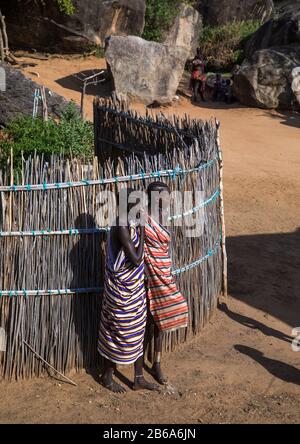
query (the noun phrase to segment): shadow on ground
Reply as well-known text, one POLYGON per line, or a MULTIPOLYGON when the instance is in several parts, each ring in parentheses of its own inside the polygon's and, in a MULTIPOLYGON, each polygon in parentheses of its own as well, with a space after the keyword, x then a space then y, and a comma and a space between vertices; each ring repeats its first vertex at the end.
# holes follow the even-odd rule
POLYGON ((268 113, 268 116, 270 116, 274 119, 281 120, 280 124, 300 129, 300 112, 278 112, 275 114, 268 113))
MULTIPOLYGON (((80 92, 82 91, 83 83, 81 79, 88 77, 92 75, 96 72, 102 70, 85 70, 62 78, 55 81, 62 87, 73 91, 80 92)), ((108 80, 106 82, 102 83, 88 85, 86 89, 86 95, 96 96, 103 97, 110 97, 112 93, 112 82, 108 80)), ((107 70, 103 70, 104 72, 104 77, 108 79, 108 75, 107 70)))
MULTIPOLYGON (((255 308, 263 311, 288 324, 293 328, 300 326, 300 228, 294 232, 289 233, 267 234, 248 236, 231 237, 227 238, 229 289, 231 296, 255 308)), ((242 323, 249 321, 240 319, 242 323)))
POLYGON ((268 372, 276 378, 280 379, 285 382, 300 385, 300 370, 290 365, 278 360, 266 357, 263 353, 253 348, 242 345, 235 345, 234 348, 239 352, 247 356, 255 361, 265 368, 268 372))
POLYGON ((228 308, 227 304, 222 303, 218 305, 218 309, 227 315, 229 318, 242 325, 253 330, 258 330, 266 336, 275 338, 291 344, 293 340, 293 338, 278 330, 272 328, 262 323, 257 320, 233 311, 228 308))

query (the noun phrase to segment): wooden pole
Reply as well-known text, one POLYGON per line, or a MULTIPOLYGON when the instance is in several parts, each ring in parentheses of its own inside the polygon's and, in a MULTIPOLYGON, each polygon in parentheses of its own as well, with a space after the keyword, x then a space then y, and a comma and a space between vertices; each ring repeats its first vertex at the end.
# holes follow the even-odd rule
POLYGON ((85 103, 86 85, 86 82, 84 81, 82 90, 81 99, 81 105, 80 112, 82 120, 85 120, 85 115, 84 111, 85 103))
MULTIPOLYGON (((14 174, 13 155, 13 149, 11 146, 10 159, 10 184, 13 185, 14 181, 14 174)), ((13 197, 11 193, 10 197, 10 201, 9 216, 9 224, 10 230, 12 229, 12 225, 13 221, 12 222, 13 206, 13 197)))
POLYGON ((0 25, 0 53, 1 63, 4 63, 5 58, 4 53, 4 43, 2 30, 0 25))
MULTIPOLYGON (((5 58, 4 47, 4 33, 2 20, 0 19, 0 49, 0 53, 1 63, 4 63, 5 58)), ((1 18, 2 17, 1 10, 0 13, 0 18, 1 18)))
POLYGON ((48 121, 48 113, 47 102, 46 97, 45 88, 43 85, 41 88, 42 107, 42 116, 44 121, 48 121))
POLYGON ((3 61, 8 57, 9 53, 8 43, 8 39, 6 29, 5 18, 2 14, 1 9, 0 11, 0 29, 1 27, 0 34, 1 34, 0 38, 1 42, 0 41, 1 51, 1 61, 2 59, 2 53, 3 55, 3 61))
POLYGON ((223 166, 224 168, 222 153, 220 145, 220 122, 216 120, 217 132, 217 141, 219 157, 220 182, 220 209, 221 221, 222 243, 223 267, 223 295, 228 297, 228 266, 226 246, 226 228, 225 223, 224 200, 224 189, 223 166))

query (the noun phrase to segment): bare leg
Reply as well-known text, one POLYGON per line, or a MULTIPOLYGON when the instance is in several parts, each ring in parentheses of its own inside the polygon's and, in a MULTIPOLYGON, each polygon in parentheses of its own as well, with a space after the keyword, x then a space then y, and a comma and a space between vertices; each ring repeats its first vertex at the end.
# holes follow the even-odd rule
POLYGON ((161 369, 161 360, 162 346, 163 334, 155 324, 154 333, 154 350, 155 352, 154 361, 151 372, 158 383, 162 385, 166 383, 167 382, 167 378, 163 373, 161 369))
POLYGON ((158 390, 158 386, 145 380, 143 373, 143 368, 144 360, 142 355, 135 363, 135 377, 133 389, 136 390, 143 390, 141 389, 153 391, 154 390, 158 390))
POLYGON ((102 376, 102 382, 104 387, 111 391, 115 393, 125 393, 126 391, 127 390, 113 380, 114 371, 115 369, 115 364, 107 360, 105 360, 105 368, 104 372, 102 376))

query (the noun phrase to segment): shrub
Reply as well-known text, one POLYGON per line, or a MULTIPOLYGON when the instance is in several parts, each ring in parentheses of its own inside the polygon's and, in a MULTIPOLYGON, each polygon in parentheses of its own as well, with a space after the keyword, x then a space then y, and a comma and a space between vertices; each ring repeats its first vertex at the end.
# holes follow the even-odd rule
POLYGON ((197 4, 197 0, 147 0, 146 5, 145 26, 143 36, 143 38, 147 40, 161 42, 164 34, 170 27, 179 11, 179 8, 182 3, 188 4, 194 6, 197 4))
POLYGON ((63 112, 59 122, 51 118, 46 122, 40 118, 20 117, 12 121, 3 131, 2 138, 0 138, 0 164, 4 169, 10 156, 11 148, 13 149, 14 163, 15 170, 21 167, 22 156, 26 158, 35 153, 44 155, 45 160, 48 161, 53 153, 62 154, 68 157, 75 156, 79 158, 90 158, 93 156, 94 140, 93 127, 91 122, 86 122, 82 120, 74 103, 71 102, 64 113, 63 112))
POLYGON ((145 22, 145 26, 143 36, 146 40, 161 42, 164 32, 170 27, 178 12, 178 9, 180 4, 180 0, 147 0, 146 9, 145 22))
MULTIPOLYGON (((76 9, 73 3, 73 0, 51 0, 52 3, 53 1, 56 5, 59 11, 64 13, 68 15, 72 15, 75 11, 76 9)), ((30 0, 37 4, 41 4, 43 6, 47 6, 47 1, 50 1, 48 0, 30 0)), ((21 0, 22 2, 26 4, 23 6, 27 6, 28 1, 25 2, 25 0, 21 0)))
POLYGON ((249 38, 261 25, 259 21, 245 21, 243 22, 235 22, 216 27, 205 27, 201 35, 199 44, 201 48, 209 69, 220 71, 226 71, 231 70, 234 65, 242 63, 244 56, 244 51, 245 43, 249 38))
POLYGON ((56 0, 56 2, 60 11, 65 13, 69 15, 71 15, 75 12, 75 8, 73 4, 73 0, 56 0))

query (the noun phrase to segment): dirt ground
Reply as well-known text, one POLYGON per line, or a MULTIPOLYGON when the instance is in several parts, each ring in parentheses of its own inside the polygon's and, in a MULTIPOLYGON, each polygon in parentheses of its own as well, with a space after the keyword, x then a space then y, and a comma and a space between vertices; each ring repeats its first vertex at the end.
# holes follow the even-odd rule
MULTIPOLYGON (((7 423, 196 423, 295 423, 300 421, 300 352, 292 351, 290 337, 293 328, 300 327, 300 276, 300 116, 296 114, 282 114, 237 106, 215 105, 209 102, 200 106, 191 105, 187 98, 180 97, 179 103, 162 111, 166 114, 175 113, 181 115, 186 113, 201 119, 215 117, 221 122, 223 151, 225 164, 225 189, 229 268, 229 297, 220 301, 220 306, 213 319, 200 336, 196 337, 187 345, 180 346, 173 354, 164 357, 164 366, 172 387, 158 393, 134 392, 129 389, 126 395, 112 395, 98 384, 92 376, 84 373, 71 376, 79 386, 74 387, 50 378, 18 383, 0 383, 0 423, 7 423)), ((31 77, 68 98, 72 98, 79 103, 80 93, 70 76, 78 71, 104 67, 104 61, 91 57, 86 59, 38 61, 37 66, 24 69, 31 77), (40 78, 29 72, 39 72, 40 78)), ((127 378, 132 379, 133 369, 122 370, 124 386, 127 378)), ((92 116, 92 92, 87 101, 87 115, 92 116)), ((142 105, 134 105, 139 111, 143 111, 142 105)))

